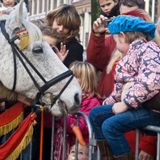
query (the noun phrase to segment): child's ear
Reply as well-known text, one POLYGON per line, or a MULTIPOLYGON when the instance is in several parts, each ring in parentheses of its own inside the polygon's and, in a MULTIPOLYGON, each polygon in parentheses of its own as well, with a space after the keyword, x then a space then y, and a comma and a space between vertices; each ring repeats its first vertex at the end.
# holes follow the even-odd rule
POLYGON ((119 39, 120 43, 125 43, 126 41, 126 37, 124 33, 125 32, 121 32, 117 35, 119 35, 119 39))

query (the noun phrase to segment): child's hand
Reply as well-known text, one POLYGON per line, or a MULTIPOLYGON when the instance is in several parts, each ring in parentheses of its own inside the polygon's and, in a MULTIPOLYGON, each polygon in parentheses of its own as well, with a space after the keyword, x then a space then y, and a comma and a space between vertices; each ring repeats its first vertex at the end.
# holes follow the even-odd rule
POLYGON ((154 158, 149 154, 141 150, 139 154, 139 160, 154 160, 154 158))
POLYGON ((63 62, 68 54, 69 50, 66 50, 66 45, 65 45, 62 43, 61 43, 60 47, 60 51, 57 47, 54 47, 56 51, 56 53, 60 60, 63 62))
POLYGON ((116 114, 124 112, 128 110, 128 106, 123 102, 118 102, 114 104, 112 108, 113 113, 116 114))
POLYGON ((105 17, 102 15, 100 15, 99 19, 98 17, 96 21, 94 21, 93 26, 93 31, 96 33, 102 33, 106 32, 106 28, 105 23, 106 17, 105 17))
POLYGON ((106 105, 107 103, 106 104, 106 100, 107 99, 103 100, 102 105, 106 105))

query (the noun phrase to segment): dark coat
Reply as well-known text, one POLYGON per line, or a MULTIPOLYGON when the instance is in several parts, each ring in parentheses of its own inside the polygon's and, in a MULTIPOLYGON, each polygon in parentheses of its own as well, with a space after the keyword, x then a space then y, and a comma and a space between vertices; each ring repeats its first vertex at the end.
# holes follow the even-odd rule
MULTIPOLYGON (((69 66, 72 62, 77 61, 83 61, 83 46, 79 43, 77 39, 74 38, 67 43, 66 44, 66 49, 70 51, 69 52, 63 63, 64 63, 65 66, 69 68, 69 66)), ((58 45, 58 49, 60 46, 61 45, 58 45)))

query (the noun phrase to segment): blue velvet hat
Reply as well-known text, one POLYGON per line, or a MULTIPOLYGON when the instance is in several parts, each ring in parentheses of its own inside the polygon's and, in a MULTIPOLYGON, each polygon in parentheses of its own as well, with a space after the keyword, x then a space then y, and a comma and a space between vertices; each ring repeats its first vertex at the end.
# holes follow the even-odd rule
POLYGON ((133 16, 125 16, 121 15, 116 17, 109 23, 108 28, 110 33, 113 34, 119 34, 121 32, 133 32, 137 31, 142 32, 148 35, 149 37, 154 38, 155 34, 156 27, 154 23, 150 22, 148 22, 144 20, 141 18, 133 16))

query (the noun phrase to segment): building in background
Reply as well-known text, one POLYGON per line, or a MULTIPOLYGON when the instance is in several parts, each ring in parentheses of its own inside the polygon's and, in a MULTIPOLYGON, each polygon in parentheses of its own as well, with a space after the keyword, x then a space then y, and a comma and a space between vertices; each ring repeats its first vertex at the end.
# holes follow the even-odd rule
POLYGON ((160 15, 160 0, 145 0, 145 9, 149 14, 151 16, 152 20, 156 22, 158 18, 160 15))
POLYGON ((87 46, 89 38, 89 34, 91 30, 91 0, 72 0, 72 4, 75 5, 78 12, 80 16, 81 20, 80 35, 80 40, 84 48, 84 50, 87 46))

